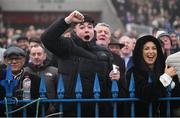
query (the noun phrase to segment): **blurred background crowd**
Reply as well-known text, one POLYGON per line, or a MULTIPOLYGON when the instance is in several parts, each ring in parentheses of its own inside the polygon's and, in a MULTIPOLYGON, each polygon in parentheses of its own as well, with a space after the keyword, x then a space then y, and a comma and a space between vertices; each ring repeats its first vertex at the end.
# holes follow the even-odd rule
POLYGON ((178 12, 180 9, 178 6, 180 5, 180 1, 176 0, 150 0, 152 1, 147 0, 143 1, 133 0, 112 0, 112 2, 118 13, 118 15, 124 24, 131 23, 143 24, 144 25, 152 26, 164 28, 171 28, 177 26, 177 25, 179 21, 179 16, 178 12))

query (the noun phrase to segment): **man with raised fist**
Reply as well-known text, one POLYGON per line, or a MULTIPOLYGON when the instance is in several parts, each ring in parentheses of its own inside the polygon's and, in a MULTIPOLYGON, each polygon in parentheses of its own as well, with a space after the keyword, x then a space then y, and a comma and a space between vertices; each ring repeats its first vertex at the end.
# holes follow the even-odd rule
MULTIPOLYGON (((76 98, 75 88, 76 88, 77 75, 79 72, 81 79, 83 93, 82 91, 82 98, 93 98, 94 96, 93 90, 95 77, 96 72, 99 78, 100 90, 101 90, 100 94, 100 98, 105 98, 110 97, 111 93, 110 94, 111 86, 111 80, 115 79, 116 80, 120 79, 120 74, 119 70, 115 73, 112 69, 113 56, 109 50, 100 46, 96 45, 96 42, 94 28, 94 21, 91 17, 87 15, 83 15, 83 14, 76 10, 72 12, 66 17, 61 19, 56 20, 53 24, 48 27, 46 31, 42 34, 41 39, 45 47, 53 53, 59 57, 58 67, 59 73, 63 75, 64 79, 64 84, 65 90, 64 94, 65 98, 76 98), (63 37, 62 34, 71 26, 73 27, 73 31, 70 37, 63 37)), ((95 103, 81 103, 81 116, 95 116, 95 103)), ((76 104, 66 103, 64 106, 63 116, 76 116, 76 104)), ((106 103, 102 103, 99 110, 100 112, 99 116, 105 116, 110 115, 109 108, 106 103)))

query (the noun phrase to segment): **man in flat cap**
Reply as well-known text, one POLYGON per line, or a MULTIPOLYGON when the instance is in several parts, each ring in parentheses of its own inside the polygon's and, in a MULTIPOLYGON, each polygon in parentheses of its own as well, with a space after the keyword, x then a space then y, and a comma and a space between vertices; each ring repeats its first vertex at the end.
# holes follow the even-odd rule
POLYGON ((21 72, 21 68, 22 69, 25 62, 25 60, 26 54, 24 50, 18 47, 14 46, 10 47, 4 52, 4 62, 7 66, 7 64, 11 64, 12 71, 15 78, 13 79, 18 79, 18 76, 15 75, 17 75, 21 72))
MULTIPOLYGON (((15 97, 19 100, 23 99, 23 81, 25 78, 26 77, 30 78, 31 82, 30 88, 31 98, 32 99, 37 99, 39 96, 38 90, 39 92, 40 79, 37 77, 28 73, 25 73, 23 66, 24 66, 25 62, 26 54, 24 50, 17 46, 12 46, 8 48, 7 49, 4 53, 4 63, 1 65, 0 70, 0 80, 2 80, 6 78, 6 73, 7 65, 10 64, 11 66, 12 73, 13 79, 17 80, 17 84, 14 89, 13 92, 13 97, 15 97)), ((5 96, 5 92, 3 87, 1 85, 0 88, 0 99, 3 100, 5 96)), ((35 110, 31 110, 33 109, 33 107, 29 109, 29 107, 27 111, 27 116, 35 116, 35 110)), ((2 104, 0 107, 0 111, 2 111, 0 114, 0 117, 4 117, 5 115, 3 111, 5 112, 4 107, 2 104)), ((13 116, 18 117, 22 116, 22 111, 21 111, 14 113, 13 116)), ((12 109, 16 109, 21 106, 16 105, 12 107, 14 108, 12 109)), ((34 107, 35 109, 35 106, 34 107)))
POLYGON ((166 57, 170 55, 171 53, 171 47, 172 45, 171 38, 168 32, 164 30, 159 30, 158 32, 157 30, 156 37, 160 42, 162 46, 163 52, 165 56, 166 57))

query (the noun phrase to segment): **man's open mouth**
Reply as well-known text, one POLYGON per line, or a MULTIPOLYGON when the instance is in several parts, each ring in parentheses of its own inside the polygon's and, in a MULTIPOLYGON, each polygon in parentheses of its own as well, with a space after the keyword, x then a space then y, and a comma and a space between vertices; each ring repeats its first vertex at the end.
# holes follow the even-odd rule
POLYGON ((90 38, 90 36, 88 35, 84 37, 85 40, 89 40, 90 38))

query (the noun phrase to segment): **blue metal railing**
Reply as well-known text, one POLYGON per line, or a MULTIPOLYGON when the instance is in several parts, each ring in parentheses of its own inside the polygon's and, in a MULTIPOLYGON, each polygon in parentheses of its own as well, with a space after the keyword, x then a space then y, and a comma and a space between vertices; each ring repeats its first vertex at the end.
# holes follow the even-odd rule
MULTIPOLYGON (((106 102, 111 102, 113 107, 113 117, 117 117, 118 112, 117 108, 118 102, 127 102, 131 103, 131 109, 130 107, 131 113, 131 117, 135 117, 135 102, 139 100, 138 98, 135 98, 135 86, 134 77, 132 73, 129 88, 129 93, 130 97, 128 98, 118 98, 118 94, 119 90, 118 85, 116 80, 113 80, 111 90, 112 94, 112 98, 100 98, 100 91, 101 93, 98 75, 96 74, 95 78, 93 91, 94 95, 94 98, 82 98, 83 89, 82 88, 81 79, 80 74, 78 74, 77 79, 75 91, 76 97, 75 99, 64 99, 64 88, 63 79, 64 81, 63 75, 60 75, 59 78, 57 89, 57 95, 58 99, 47 99, 46 96, 46 87, 43 73, 41 73, 41 81, 39 91, 39 99, 33 100, 18 100, 14 97, 13 96, 13 92, 14 88, 17 84, 17 81, 13 79, 12 75, 11 68, 12 67, 8 66, 6 75, 6 79, 0 81, 0 85, 5 88, 6 96, 3 101, 2 99, 0 102, 1 105, 5 105, 6 110, 6 114, 7 118, 12 116, 11 114, 16 112, 17 111, 22 110, 23 116, 24 117, 26 117, 27 110, 26 108, 32 104, 37 104, 35 110, 36 108, 36 117, 38 117, 39 111, 39 106, 41 103, 41 116, 45 116, 45 108, 44 103, 59 103, 59 112, 53 114, 59 114, 59 116, 62 116, 63 110, 63 103, 77 103, 77 117, 81 117, 81 103, 88 102, 96 103, 95 104, 95 117, 99 117, 99 103, 106 102), (20 104, 25 105, 19 108, 14 111, 12 111, 11 105, 15 105, 16 104, 20 104)), ((171 91, 172 91, 168 86, 167 91, 167 97, 158 99, 160 100, 167 101, 167 110, 166 115, 170 117, 170 111, 171 113, 170 105, 170 101, 176 100, 180 100, 180 97, 171 97, 171 91)), ((152 117, 152 103, 149 103, 149 117, 152 117)), ((151 82, 151 78, 149 78, 149 83, 151 82)))

